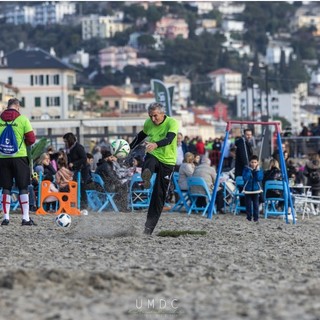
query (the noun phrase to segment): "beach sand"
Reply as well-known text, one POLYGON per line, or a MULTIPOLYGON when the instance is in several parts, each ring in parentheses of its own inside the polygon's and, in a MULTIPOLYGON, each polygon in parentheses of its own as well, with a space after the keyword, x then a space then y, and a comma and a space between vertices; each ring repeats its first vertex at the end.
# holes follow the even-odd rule
POLYGON ((320 267, 319 250, 320 216, 313 216, 304 220, 299 219, 297 225, 287 224, 281 219, 260 219, 259 225, 246 221, 245 216, 219 215, 210 220, 195 214, 188 216, 184 213, 163 213, 153 236, 142 236, 146 212, 120 213, 106 212, 102 214, 90 213, 86 216, 73 216, 71 228, 61 228, 54 224, 55 214, 43 216, 32 215, 38 226, 21 226, 21 216, 17 213, 11 213, 10 225, 0 227, 1 247, 0 270, 0 319, 12 320, 29 319, 61 320, 72 319, 82 320, 143 319, 294 319, 300 320, 320 319, 320 267), (162 230, 203 230, 208 233, 204 236, 158 237, 157 233, 162 230))

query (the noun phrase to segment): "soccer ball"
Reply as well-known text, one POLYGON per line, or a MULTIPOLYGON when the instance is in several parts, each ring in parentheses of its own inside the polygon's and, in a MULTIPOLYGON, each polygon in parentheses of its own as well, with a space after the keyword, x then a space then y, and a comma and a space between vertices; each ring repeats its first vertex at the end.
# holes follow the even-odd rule
POLYGON ((71 223, 71 219, 70 215, 65 213, 62 213, 56 217, 55 220, 56 224, 61 227, 70 227, 71 223))
POLYGON ((112 151, 113 155, 120 159, 124 158, 128 156, 130 152, 130 146, 128 142, 126 140, 122 139, 118 139, 112 142, 111 143, 112 151))

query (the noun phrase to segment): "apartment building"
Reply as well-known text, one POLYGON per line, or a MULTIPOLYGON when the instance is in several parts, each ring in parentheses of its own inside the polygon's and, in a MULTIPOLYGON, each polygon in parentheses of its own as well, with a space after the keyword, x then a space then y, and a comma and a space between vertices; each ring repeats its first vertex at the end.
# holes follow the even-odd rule
POLYGON ((124 67, 128 65, 136 66, 141 64, 142 65, 148 65, 150 60, 143 58, 138 58, 138 51, 130 46, 118 47, 110 46, 99 51, 99 63, 101 68, 108 66, 116 70, 123 70, 124 67))
POLYGON ((65 16, 66 15, 72 15, 76 13, 76 6, 75 2, 44 2, 34 6, 24 6, 18 5, 11 9, 6 12, 5 15, 6 22, 17 25, 22 24, 26 24, 28 23, 34 26, 37 25, 46 25, 50 24, 61 23, 65 16))
POLYGON ((101 16, 94 14, 86 16, 81 19, 82 33, 82 39, 87 40, 93 38, 110 38, 114 36, 116 32, 122 32, 132 25, 123 22, 124 12, 115 12, 114 16, 101 16))
POLYGON ((216 70, 209 73, 208 76, 212 82, 212 88, 215 92, 219 93, 223 96, 225 97, 232 98, 239 94, 241 92, 242 84, 242 77, 241 73, 226 68, 222 68, 217 70, 216 70))
POLYGON ((178 75, 171 75, 169 76, 164 76, 164 80, 163 81, 167 88, 168 87, 174 86, 174 92, 172 105, 173 109, 179 109, 182 107, 188 107, 191 96, 191 82, 187 77, 178 75))
POLYGON ((53 55, 39 48, 24 48, 22 47, 2 57, 0 61, 0 80, 17 89, 24 108, 23 114, 32 119, 67 119, 69 116, 69 112, 73 111, 75 107, 75 96, 79 93, 74 88, 76 81, 76 71, 53 55))
POLYGON ((185 39, 187 39, 189 34, 189 30, 188 25, 184 19, 177 19, 168 17, 164 17, 156 23, 155 30, 155 34, 159 34, 162 38, 173 39, 174 39, 180 36, 185 39))
POLYGON ((310 4, 304 5, 297 9, 294 16, 291 20, 290 22, 290 26, 292 30, 292 32, 294 32, 301 28, 305 27, 307 28, 311 27, 315 27, 316 31, 315 32, 316 35, 320 35, 320 8, 317 3, 318 2, 313 3, 311 2, 310 4))

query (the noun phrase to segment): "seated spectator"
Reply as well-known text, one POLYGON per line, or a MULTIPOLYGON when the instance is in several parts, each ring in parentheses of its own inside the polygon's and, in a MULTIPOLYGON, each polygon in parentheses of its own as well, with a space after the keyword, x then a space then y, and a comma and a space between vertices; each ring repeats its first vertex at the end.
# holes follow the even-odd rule
POLYGON ((36 162, 34 169, 34 170, 39 176, 41 172, 43 174, 41 175, 48 177, 48 176, 52 176, 53 177, 56 173, 56 171, 50 162, 50 157, 48 153, 43 153, 36 162))
POLYGON ((70 191, 69 186, 69 182, 73 180, 73 172, 67 168, 68 165, 64 158, 60 158, 62 159, 59 159, 57 164, 58 166, 58 170, 55 176, 55 181, 59 191, 62 192, 68 192, 70 191))
MULTIPOLYGON (((213 191, 215 181, 216 177, 216 172, 215 168, 210 166, 210 159, 203 157, 199 166, 196 166, 194 171, 193 174, 194 177, 202 177, 205 181, 211 194, 213 191)), ((217 193, 216 198, 217 213, 221 213, 220 214, 224 213, 222 209, 223 209, 224 205, 223 196, 223 190, 220 188, 217 193)), ((197 206, 200 207, 205 207, 207 203, 206 202, 206 198, 204 197, 199 197, 197 200, 197 206)), ((197 192, 205 194, 204 193, 204 189, 203 191, 201 187, 197 192)))
MULTIPOLYGON (((268 169, 264 172, 264 174, 262 182, 263 190, 266 182, 266 181, 271 180, 282 180, 281 172, 280 170, 278 161, 272 158, 269 163, 268 169)), ((280 197, 280 191, 278 190, 268 190, 267 197, 280 197)))
POLYGON ((312 196, 319 196, 320 194, 320 158, 318 154, 319 153, 315 153, 310 156, 310 160, 307 161, 304 170, 304 174, 307 178, 307 186, 311 186, 311 190, 312 196))
POLYGON ((187 191, 188 189, 188 187, 187 178, 192 176, 195 168, 194 161, 194 154, 193 154, 190 152, 186 152, 185 156, 184 154, 184 159, 179 169, 179 177, 178 182, 179 186, 182 191, 187 191))
POLYGON ((123 211, 127 211, 127 196, 128 186, 127 182, 128 172, 127 173, 122 169, 117 161, 117 159, 110 151, 106 150, 102 150, 102 157, 97 164, 97 168, 95 173, 99 174, 102 178, 104 182, 105 188, 107 192, 116 192, 115 198, 114 198, 119 210, 123 211))

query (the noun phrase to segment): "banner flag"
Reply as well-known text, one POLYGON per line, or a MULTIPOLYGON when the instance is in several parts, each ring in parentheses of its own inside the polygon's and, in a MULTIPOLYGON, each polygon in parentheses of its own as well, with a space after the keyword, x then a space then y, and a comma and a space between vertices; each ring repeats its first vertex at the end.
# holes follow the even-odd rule
POLYGON ((172 116, 171 102, 172 100, 174 87, 170 87, 169 90, 162 81, 156 79, 152 79, 151 82, 151 87, 155 95, 155 98, 156 102, 160 103, 165 106, 166 111, 167 116, 172 116))

